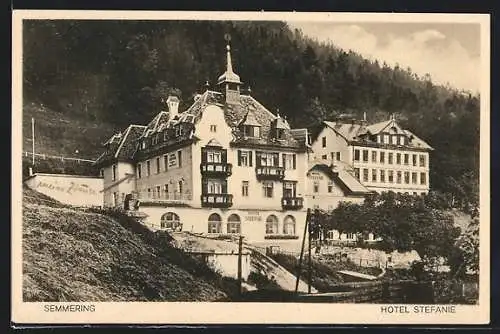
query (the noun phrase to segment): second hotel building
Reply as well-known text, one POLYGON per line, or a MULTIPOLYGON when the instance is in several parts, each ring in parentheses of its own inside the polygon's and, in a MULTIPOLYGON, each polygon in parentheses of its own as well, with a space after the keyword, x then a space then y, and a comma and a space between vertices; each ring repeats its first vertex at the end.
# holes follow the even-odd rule
POLYGON ((147 215, 146 222, 159 228, 167 228, 182 224, 183 230, 209 234, 243 234, 248 241, 261 241, 266 239, 287 240, 300 240, 306 217, 304 201, 308 163, 307 131, 303 129, 291 129, 286 119, 272 113, 251 96, 240 91, 241 83, 239 76, 233 72, 229 45, 227 48, 227 69, 217 80, 218 89, 213 91, 208 89, 195 97, 194 103, 184 112, 178 112, 179 99, 171 95, 167 100, 168 112, 162 111, 146 126, 130 125, 124 133, 116 134, 105 144, 106 150, 96 162, 103 169, 105 184, 104 206, 114 206, 131 197, 138 197, 140 201, 139 210, 147 215))

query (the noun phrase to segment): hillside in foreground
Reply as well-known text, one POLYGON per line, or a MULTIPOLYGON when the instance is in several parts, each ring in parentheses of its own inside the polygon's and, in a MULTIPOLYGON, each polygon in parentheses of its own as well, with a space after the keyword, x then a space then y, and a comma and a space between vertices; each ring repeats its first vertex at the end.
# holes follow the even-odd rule
POLYGON ((23 204, 23 300, 27 302, 56 301, 66 302, 75 301, 208 301, 227 300, 235 290, 236 285, 233 280, 224 279, 210 270, 205 264, 169 246, 167 236, 156 234, 144 228, 134 220, 125 218, 118 220, 102 214, 71 209, 37 194, 33 191, 25 189, 23 204))

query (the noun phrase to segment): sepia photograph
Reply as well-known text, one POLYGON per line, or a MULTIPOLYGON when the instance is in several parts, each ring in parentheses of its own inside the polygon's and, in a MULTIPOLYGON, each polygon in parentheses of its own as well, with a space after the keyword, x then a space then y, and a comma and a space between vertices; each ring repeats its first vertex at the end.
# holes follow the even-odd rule
POLYGON ((84 322, 117 320, 113 307, 128 307, 120 321, 167 323, 182 321, 229 323, 242 316, 241 322, 302 322, 304 317, 323 323, 378 321, 436 322, 489 321, 489 173, 489 101, 489 15, 372 15, 286 13, 282 16, 262 13, 130 13, 130 17, 111 13, 20 11, 14 21, 13 76, 13 147, 13 215, 13 299, 20 321, 71 322, 69 316, 84 322), (190 307, 197 316, 195 321, 185 313, 190 307), (345 318, 338 310, 350 310, 345 318))

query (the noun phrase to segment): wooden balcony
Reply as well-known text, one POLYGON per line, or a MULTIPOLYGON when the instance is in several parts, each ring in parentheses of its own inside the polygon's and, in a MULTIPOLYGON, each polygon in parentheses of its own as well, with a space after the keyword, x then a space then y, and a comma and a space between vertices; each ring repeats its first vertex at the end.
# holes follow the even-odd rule
POLYGON ((224 193, 220 194, 202 194, 201 197, 201 201, 202 207, 224 208, 226 208, 231 207, 233 203, 232 204, 233 195, 231 194, 224 193))
POLYGON ((161 193, 160 195, 152 193, 143 192, 138 194, 138 198, 141 205, 161 206, 168 205, 176 206, 177 205, 181 205, 179 206, 185 205, 192 200, 192 194, 170 193, 161 193))
POLYGON ((257 179, 262 180, 283 180, 285 176, 285 171, 284 167, 272 166, 258 166, 255 170, 257 179))
POLYGON ((202 175, 208 176, 223 177, 227 177, 231 175, 232 173, 232 164, 228 163, 201 162, 200 167, 200 171, 202 175))
POLYGON ((288 210, 298 210, 302 208, 303 208, 303 201, 304 203, 303 197, 284 197, 281 199, 282 207, 283 209, 288 210))

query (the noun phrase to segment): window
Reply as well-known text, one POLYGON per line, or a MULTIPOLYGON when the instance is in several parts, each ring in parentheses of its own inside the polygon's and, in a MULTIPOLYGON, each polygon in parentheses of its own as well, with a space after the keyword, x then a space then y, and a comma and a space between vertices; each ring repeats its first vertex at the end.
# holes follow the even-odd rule
POLYGON ((369 171, 368 169, 363 169, 363 181, 366 182, 368 181, 368 177, 369 171))
POLYGON ((271 181, 266 181, 268 182, 263 182, 262 185, 263 189, 264 197, 268 198, 272 198, 273 196, 273 182, 271 181))
POLYGON ((354 161, 360 161, 360 153, 359 149, 355 149, 354 152, 354 161))
POLYGON ((414 154, 412 156, 412 162, 413 166, 417 166, 417 156, 418 155, 414 154))
POLYGON ((358 168, 354 168, 354 172, 355 176, 359 181, 360 179, 360 169, 358 168))
POLYGON ((266 222, 266 234, 278 234, 279 229, 278 228, 278 219, 275 215, 271 215, 267 217, 266 222))
POLYGON ((404 164, 407 165, 409 164, 409 154, 404 154, 404 164))
POLYGON ((329 181, 327 187, 327 189, 328 193, 332 193, 333 191, 334 185, 333 181, 329 181))
POLYGON ((146 148, 146 142, 144 139, 141 143, 141 148, 144 149, 146 148))
POLYGON ((181 226, 179 217, 176 213, 170 212, 168 212, 163 215, 162 215, 160 223, 161 228, 170 229, 176 229, 181 226))
POLYGON ((214 132, 214 134, 217 130, 217 126, 215 125, 210 125, 210 132, 214 132))
POLYGON ((164 192, 166 198, 168 198, 169 189, 169 185, 168 184, 164 184, 163 188, 163 192, 164 192))
POLYGON ((319 191, 319 181, 314 181, 313 187, 313 191, 314 193, 318 193, 319 191))
POLYGON ((246 151, 238 150, 238 166, 249 167, 253 166, 252 165, 252 151, 246 151))
POLYGON ((177 164, 177 155, 174 153, 170 153, 168 157, 168 165, 169 169, 171 167, 175 167, 177 164))
POLYGON ((388 162, 389 164, 393 164, 393 153, 388 153, 388 162))
POLYGON ((396 164, 401 164, 401 155, 402 154, 398 153, 396 155, 396 164))
POLYGON ((377 162, 377 151, 372 151, 372 162, 375 163, 377 162))
POLYGON ((208 219, 208 233, 221 233, 221 219, 220 215, 214 213, 210 215, 208 219))
POLYGON ((151 170, 150 162, 149 159, 146 163, 146 167, 147 171, 145 172, 147 172, 147 176, 150 176, 151 170))
POLYGON ((363 150, 363 162, 368 162, 368 150, 363 150))
POLYGON ((285 133, 284 129, 277 128, 276 130, 275 128, 276 132, 276 138, 281 140, 285 139, 285 133))
POLYGON ((113 202, 113 206, 117 206, 118 204, 118 192, 113 192, 113 198, 112 196, 113 202))
POLYGON ((377 143, 383 143, 383 136, 379 134, 378 136, 377 134, 377 143))
POLYGON ((156 159, 156 174, 159 174, 160 172, 160 159, 158 156, 156 159))
POLYGON ((394 173, 391 169, 389 172, 388 170, 388 181, 389 183, 393 183, 394 181, 394 176, 393 178, 394 173))
POLYGON ((242 181, 242 196, 244 197, 248 197, 249 195, 249 181, 242 181))
POLYGON ((409 184, 410 182, 410 172, 404 172, 404 180, 405 184, 409 184))
POLYGON ((235 214, 231 214, 228 218, 227 229, 227 233, 233 234, 237 234, 241 233, 241 221, 239 216, 235 214))
POLYGON ((425 155, 420 155, 419 157, 420 167, 425 167, 425 155))
POLYGON ((156 196, 159 198, 161 198, 161 186, 156 186, 156 196))
POLYGON ((142 176, 142 165, 139 163, 136 168, 137 178, 141 178, 142 176))
POLYGON ((322 147, 325 148, 326 146, 326 142, 327 138, 326 137, 322 137, 322 147))
POLYGON ((379 156, 380 160, 379 160, 381 164, 385 163, 385 152, 380 152, 379 156))
POLYGON ((398 137, 397 135, 392 135, 391 138, 391 144, 396 145, 397 145, 398 137))
POLYGON ((112 167, 112 180, 115 181, 117 177, 117 167, 118 166, 114 165, 112 167))
POLYGON ((399 185, 402 181, 402 173, 401 171, 397 171, 397 181, 396 181, 399 185))
POLYGON ((380 170, 380 181, 381 183, 385 183, 385 170, 380 170))
POLYGON ((151 198, 151 190, 149 187, 147 190, 147 197, 150 198, 151 198))
POLYGON ((285 217, 283 224, 283 234, 288 235, 295 235, 295 219, 293 216, 289 215, 285 217))
POLYGON ((168 169, 168 155, 165 155, 163 156, 164 160, 164 171, 167 171, 168 169))
POLYGON ((243 128, 243 132, 244 136, 249 137, 260 137, 260 128, 259 126, 245 125, 243 128))
POLYGON ((278 155, 279 157, 278 153, 273 153, 259 152, 260 154, 260 158, 258 161, 260 162, 260 166, 276 167, 279 164, 278 155))
POLYGON ((336 159, 337 161, 341 161, 341 152, 336 152, 336 159))
POLYGON ((333 162, 335 159, 335 152, 330 152, 330 153, 331 158, 330 158, 333 162))
POLYGON ((158 135, 156 135, 152 137, 152 145, 156 145, 158 142, 158 135))
POLYGON ((377 182, 377 171, 376 169, 372 169, 372 182, 377 182))
POLYGON ((178 182, 178 191, 181 195, 183 192, 183 181, 181 180, 179 181, 178 182))
POLYGON ((355 239, 354 238, 354 233, 347 233, 346 235, 346 239, 351 240, 355 239))
POLYGON ((296 184, 295 182, 285 181, 283 184, 283 197, 288 198, 290 198, 295 197, 296 193, 296 184))
POLYGON ((325 154, 326 155, 322 155, 322 159, 325 160, 327 160, 327 155, 325 154))
POLYGON ((221 181, 217 180, 207 180, 207 193, 210 194, 222 194, 223 192, 223 186, 221 181))
POLYGON ((295 169, 296 162, 297 158, 296 158, 295 154, 289 154, 283 153, 283 167, 286 169, 295 169))
POLYGON ((208 151, 207 154, 207 162, 212 163, 221 163, 222 161, 222 155, 220 151, 208 151))
POLYGON ((104 177, 104 169, 100 169, 100 177, 104 177))
POLYGON ((426 173, 420 173, 420 183, 421 185, 425 185, 426 183, 426 173))
POLYGON ((401 146, 405 145, 405 136, 401 136, 399 137, 400 141, 400 145, 403 145, 401 146))
POLYGON ((417 184, 417 174, 416 172, 412 172, 412 184, 417 184))
POLYGON ((182 167, 182 151, 178 151, 177 154, 178 152, 178 167, 182 167))
POLYGON ((385 143, 389 144, 389 135, 387 134, 385 134, 383 138, 384 138, 383 141, 383 143, 385 143))

